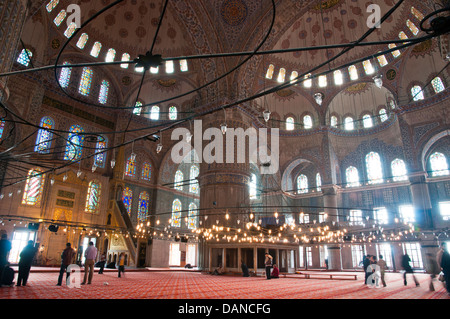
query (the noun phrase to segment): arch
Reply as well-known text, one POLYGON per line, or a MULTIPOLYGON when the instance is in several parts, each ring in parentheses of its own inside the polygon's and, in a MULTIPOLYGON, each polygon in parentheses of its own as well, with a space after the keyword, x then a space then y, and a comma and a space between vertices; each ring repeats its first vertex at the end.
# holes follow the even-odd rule
POLYGON ((42 154, 46 154, 50 152, 50 146, 51 148, 53 134, 50 130, 54 128, 54 121, 51 117, 47 116, 46 116, 41 119, 40 124, 41 129, 39 129, 35 145, 35 152, 41 153, 42 154))
POLYGON ((424 146, 422 150, 421 155, 422 169, 427 172, 427 162, 426 158, 429 151, 434 144, 441 139, 450 136, 450 130, 446 130, 436 134, 428 140, 428 141, 424 146))
POLYGON ((100 182, 96 180, 94 180, 89 182, 88 190, 86 200, 85 207, 85 211, 91 213, 98 213, 100 208, 100 204, 101 186, 100 182))

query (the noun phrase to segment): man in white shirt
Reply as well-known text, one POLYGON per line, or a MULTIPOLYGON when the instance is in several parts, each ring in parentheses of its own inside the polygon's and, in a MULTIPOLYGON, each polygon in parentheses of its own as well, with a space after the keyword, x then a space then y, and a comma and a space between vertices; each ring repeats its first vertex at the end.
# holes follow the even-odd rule
POLYGON ((88 284, 91 284, 93 276, 94 270, 95 259, 97 255, 97 248, 95 247, 93 242, 90 242, 88 247, 85 252, 85 268, 84 279, 82 283, 81 282, 82 285, 86 284, 86 280, 88 284), (89 272, 89 276, 88 278, 88 274, 89 272))

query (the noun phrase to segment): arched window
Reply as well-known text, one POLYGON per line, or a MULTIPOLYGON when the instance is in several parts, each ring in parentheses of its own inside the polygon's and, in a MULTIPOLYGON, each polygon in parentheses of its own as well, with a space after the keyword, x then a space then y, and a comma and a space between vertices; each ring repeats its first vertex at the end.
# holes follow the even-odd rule
POLYGON ((138 115, 140 115, 142 111, 142 109, 143 103, 139 101, 137 101, 133 110, 133 114, 138 115))
POLYGON ((323 87, 322 88, 327 86, 327 76, 325 75, 321 75, 320 77, 319 75, 318 82, 319 87, 323 87))
POLYGON ((335 72, 334 70, 334 79, 335 85, 342 85, 343 83, 343 76, 341 71, 340 70, 336 70, 335 72))
POLYGON ((249 185, 249 195, 251 199, 252 199, 256 198, 257 194, 257 178, 255 174, 251 174, 251 179, 249 185))
POLYGON ((304 76, 304 87, 307 88, 311 88, 312 86, 312 75, 309 73, 304 76))
POLYGON ((403 181, 408 180, 407 171, 406 166, 404 161, 400 159, 396 159, 391 162, 391 169, 393 177, 393 181, 403 181))
POLYGON ((102 168, 106 167, 105 166, 106 158, 107 153, 103 150, 106 150, 108 141, 106 137, 104 136, 100 136, 98 141, 96 145, 94 162, 95 166, 102 168))
POLYGON ((417 9, 415 7, 411 7, 411 13, 420 21, 422 21, 424 19, 424 15, 417 9))
POLYGON ((291 83, 294 83, 298 77, 298 72, 296 71, 292 71, 291 74, 290 79, 291 83))
POLYGON ((408 37, 404 31, 401 31, 398 36, 400 36, 398 37, 402 40, 407 40, 408 38, 408 37))
POLYGON ((302 174, 297 177, 297 193, 300 194, 308 193, 308 180, 307 176, 302 174))
POLYGON ((127 161, 126 164, 126 168, 125 175, 130 177, 134 177, 136 174, 136 161, 135 157, 131 156, 130 156, 127 161))
POLYGON ((95 42, 91 50, 90 55, 96 58, 98 57, 102 47, 102 45, 99 41, 95 42))
POLYGON ((316 189, 319 193, 321 190, 322 182, 320 173, 317 173, 316 176, 316 189))
POLYGON ((286 120, 286 130, 294 130, 295 126, 294 122, 294 118, 292 117, 288 117, 286 120))
POLYGON ((156 105, 151 108, 150 117, 150 119, 155 120, 159 120, 160 114, 160 110, 159 106, 156 106, 156 105))
POLYGON ((416 25, 409 19, 406 22, 406 24, 410 30, 413 34, 413 35, 417 36, 420 31, 416 25))
POLYGON ((380 157, 378 153, 374 152, 370 152, 370 153, 366 155, 366 167, 367 171, 368 181, 371 184, 381 183, 383 182, 383 178, 382 165, 380 157))
POLYGON ((179 199, 175 199, 173 202, 172 207, 172 211, 171 226, 173 227, 177 227, 177 228, 181 227, 181 215, 182 205, 179 199))
POLYGON ((64 20, 66 18, 67 14, 65 10, 61 10, 57 16, 56 16, 54 20, 54 24, 59 27, 64 20))
POLYGON ((174 73, 175 69, 174 71, 174 61, 172 60, 168 60, 167 62, 166 60, 165 66, 166 72, 167 74, 171 74, 174 73))
POLYGON ((77 43, 78 44, 76 44, 79 49, 84 49, 87 42, 89 38, 88 34, 87 33, 83 33, 80 37, 77 43))
POLYGON ((101 104, 106 104, 107 100, 108 100, 109 88, 110 85, 108 81, 104 80, 103 80, 100 87, 99 98, 100 99, 98 99, 101 104))
POLYGON ((101 186, 100 182, 99 182, 95 180, 89 183, 88 191, 86 201, 85 207, 85 211, 91 213, 98 213, 100 208, 100 204, 101 186))
POLYGON ((379 110, 379 114, 380 120, 381 122, 385 122, 388 118, 388 116, 386 111, 387 110, 383 108, 379 110))
POLYGON ((350 65, 348 69, 351 81, 352 80, 357 80, 359 77, 357 67, 354 65, 350 65))
POLYGON ((157 67, 150 67, 150 73, 153 74, 158 74, 159 72, 159 66, 157 67))
POLYGON ((332 115, 334 116, 331 116, 330 120, 330 124, 331 126, 336 128, 338 124, 338 120, 336 116, 332 115))
POLYGON ((40 122, 40 126, 41 128, 39 129, 36 141, 35 148, 35 152, 37 152, 43 154, 49 153, 51 145, 53 134, 50 130, 53 129, 54 125, 54 120, 49 117, 43 117, 40 122))
POLYGON ((186 59, 181 59, 179 63, 180 63, 180 71, 183 72, 187 72, 188 70, 188 64, 186 59))
POLYGON ((375 70, 370 60, 366 60, 363 62, 363 66, 366 74, 369 75, 373 74, 375 71, 375 70))
POLYGON ((183 183, 184 177, 183 173, 179 170, 178 170, 175 175, 174 184, 174 188, 181 191, 183 190, 183 183))
POLYGON ((49 13, 52 12, 53 9, 59 4, 59 0, 51 0, 46 6, 46 8, 49 13))
POLYGON ((347 187, 356 187, 360 186, 359 174, 357 168, 351 166, 346 169, 346 177, 347 187))
POLYGON ((71 22, 68 27, 64 33, 64 35, 68 38, 72 37, 72 36, 76 30, 77 28, 77 27, 76 23, 72 22, 71 22))
POLYGON ((43 189, 44 181, 44 177, 43 172, 39 169, 32 169, 29 170, 26 182, 22 200, 22 205, 38 206, 41 204, 43 189))
POLYGON ((434 152, 430 157, 430 163, 432 174, 432 176, 442 176, 449 175, 448 164, 445 155, 439 152, 434 152))
POLYGON ((81 133, 84 133, 84 129, 79 125, 73 125, 69 130, 68 140, 67 140, 65 153, 64 160, 75 161, 81 159, 84 140, 84 135, 81 133))
POLYGON ((84 67, 83 69, 81 78, 79 86, 79 93, 85 96, 89 96, 92 81, 93 73, 92 69, 88 67, 84 67))
POLYGON ((172 120, 176 120, 177 118, 177 116, 178 112, 176 107, 175 106, 171 106, 169 109, 169 119, 172 120))
POLYGON ((20 54, 17 60, 18 63, 22 64, 22 65, 27 67, 31 61, 33 54, 29 49, 23 49, 20 54))
MULTIPOLYGON (((391 52, 394 58, 398 58, 401 54, 402 53, 398 50, 393 51, 391 52)), ((393 49, 397 47, 397 45, 392 43, 393 44, 389 44, 389 49, 393 49)))
POLYGON ((305 115, 303 119, 303 124, 305 129, 311 129, 313 126, 313 121, 311 116, 309 115, 305 115))
POLYGON ((280 68, 277 80, 277 82, 282 83, 285 81, 286 69, 282 68, 280 68))
POLYGON ((272 79, 273 77, 273 75, 275 67, 273 64, 270 64, 266 73, 266 78, 268 79, 272 79))
MULTIPOLYGON (((123 52, 122 57, 121 61, 123 62, 127 62, 130 61, 130 54, 126 53, 124 53, 123 52)), ((119 67, 126 69, 128 69, 129 65, 128 63, 124 63, 119 65, 121 66, 119 67)))
POLYGON ((0 121, 0 138, 4 137, 3 136, 4 131, 6 122, 4 121, 6 120, 2 119, 0 121))
POLYGON ((369 128, 373 127, 373 122, 372 117, 368 114, 367 114, 363 116, 363 124, 364 128, 369 128))
POLYGON ((190 192, 193 193, 198 194, 199 190, 199 188, 198 181, 195 179, 197 178, 199 174, 199 170, 198 166, 194 165, 192 165, 190 169, 190 192))
MULTIPOLYGON (((61 86, 61 87, 66 88, 69 86, 71 76, 72 68, 70 67, 65 67, 61 69, 61 70, 59 78, 59 82, 61 86)), ((66 61, 66 62, 63 63, 63 65, 69 65, 70 63, 66 61)))
POLYGON ((417 85, 416 85, 411 88, 411 94, 414 101, 424 100, 424 95, 423 91, 421 87, 417 85))
POLYGON ((105 58, 105 62, 113 62, 115 58, 116 54, 116 50, 112 48, 110 48, 107 53, 105 58))
POLYGON ((354 122, 352 117, 346 117, 344 120, 344 124, 345 130, 354 130, 354 122))
POLYGON ((435 93, 439 93, 444 91, 445 89, 445 87, 441 78, 439 77, 437 77, 433 79, 431 83, 432 83, 433 88, 435 92, 435 93))
POLYGON ((196 229, 197 225, 197 205, 194 203, 190 203, 189 208, 187 223, 188 230, 189 229, 196 229))
POLYGON ((140 222, 144 222, 146 221, 148 217, 148 213, 149 207, 150 198, 148 193, 144 191, 145 192, 141 192, 139 196, 139 202, 137 218, 140 222))
POLYGON ((151 164, 147 162, 143 162, 145 163, 142 165, 141 179, 143 180, 150 181, 151 177, 151 164))
POLYGON ((126 187, 123 191, 122 200, 127 211, 128 215, 131 215, 131 209, 133 194, 132 190, 128 187, 126 187))
POLYGON ((378 61, 381 67, 383 67, 387 65, 388 63, 387 59, 385 55, 379 55, 377 58, 378 61))

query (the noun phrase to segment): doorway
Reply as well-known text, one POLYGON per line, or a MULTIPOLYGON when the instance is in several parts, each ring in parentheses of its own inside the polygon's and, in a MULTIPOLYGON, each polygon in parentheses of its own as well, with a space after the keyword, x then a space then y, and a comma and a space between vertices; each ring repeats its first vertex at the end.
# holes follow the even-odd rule
POLYGON ((12 264, 16 264, 18 263, 20 258, 20 254, 23 249, 28 243, 31 239, 34 243, 35 237, 35 233, 34 231, 24 230, 16 230, 13 234, 13 238, 11 242, 12 246, 11 250, 10 251, 8 261, 12 264))

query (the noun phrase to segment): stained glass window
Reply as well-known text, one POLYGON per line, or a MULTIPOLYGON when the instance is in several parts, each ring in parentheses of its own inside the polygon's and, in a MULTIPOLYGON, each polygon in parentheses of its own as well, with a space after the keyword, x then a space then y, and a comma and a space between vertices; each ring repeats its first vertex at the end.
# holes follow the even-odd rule
POLYGON ((368 114, 367 114, 363 116, 363 124, 364 128, 369 128, 373 127, 373 122, 372 117, 368 114))
POLYGON ((101 184, 96 180, 89 182, 89 185, 88 190, 85 207, 85 211, 91 213, 98 213, 99 211, 100 206, 101 184))
POLYGON ((102 104, 106 104, 106 103, 108 99, 109 87, 110 85, 108 81, 104 80, 103 80, 100 87, 99 98, 99 102, 102 104))
MULTIPOLYGON (((124 53, 123 52, 121 61, 125 62, 130 61, 130 54, 126 53, 124 53)), ((130 66, 129 65, 128 63, 124 63, 119 65, 121 66, 119 67, 126 69, 130 66)))
POLYGON ((305 129, 311 129, 313 126, 313 121, 311 116, 309 115, 305 115, 303 119, 304 130, 305 129))
POLYGON ((346 169, 346 177, 347 187, 356 187, 360 186, 359 174, 357 168, 351 166, 346 169))
POLYGON ((103 168, 105 167, 106 157, 106 152, 102 152, 102 150, 106 150, 108 141, 107 142, 107 138, 103 136, 102 135, 99 139, 98 143, 97 141, 95 152, 98 154, 95 156, 94 162, 97 167, 103 168))
POLYGON ((270 64, 266 73, 266 78, 268 79, 272 79, 273 77, 275 66, 272 64, 270 64))
POLYGON ((318 83, 319 87, 326 87, 327 85, 327 76, 325 75, 321 75, 320 77, 319 75, 318 83))
POLYGON ((346 117, 344 120, 345 129, 348 130, 353 130, 354 128, 354 122, 352 117, 346 117))
POLYGON ((143 103, 139 101, 137 101, 133 110, 133 114, 138 115, 140 115, 142 111, 142 107, 143 103))
POLYGON ((99 42, 95 42, 92 48, 90 53, 91 55, 92 56, 96 58, 98 57, 102 47, 102 44, 99 42))
MULTIPOLYGON (((61 87, 66 88, 67 88, 70 82, 71 75, 72 69, 71 67, 65 67, 61 69, 59 80, 61 87)), ((68 65, 71 63, 67 62, 64 62, 63 65, 68 65)))
POLYGON ((28 66, 31 60, 30 59, 32 58, 33 54, 30 50, 26 49, 27 50, 23 49, 20 54, 17 60, 17 62, 25 66, 28 66))
POLYGON ((297 193, 300 194, 308 193, 308 180, 307 176, 302 174, 297 177, 297 193))
POLYGON ((255 174, 252 174, 249 186, 249 195, 251 199, 252 199, 256 198, 257 194, 257 178, 255 174))
POLYGON ((334 79, 335 85, 342 85, 343 83, 343 76, 341 71, 340 70, 336 70, 335 72, 334 70, 334 79))
POLYGON ((424 100, 424 94, 422 88, 419 86, 417 85, 411 88, 411 94, 414 101, 424 100))
POLYGON ((316 189, 319 193, 321 190, 322 182, 320 173, 317 173, 316 176, 316 189))
POLYGON ((366 155, 366 166, 368 178, 368 182, 371 184, 381 183, 383 182, 383 178, 382 165, 380 157, 378 153, 374 152, 370 152, 370 153, 366 155))
POLYGON ((294 130, 295 126, 294 122, 294 118, 292 117, 288 117, 286 120, 286 130, 294 130))
POLYGON ((417 35, 420 31, 417 27, 412 21, 408 19, 406 22, 407 25, 411 32, 415 35, 417 35))
POLYGON ((29 170, 26 182, 22 200, 22 204, 26 205, 35 206, 39 206, 41 202, 44 182, 44 176, 42 171, 38 169, 29 170))
MULTIPOLYGON (((398 50, 393 51, 391 52, 394 58, 396 58, 400 56, 401 54, 402 53, 398 50)), ((389 44, 389 49, 393 49, 397 47, 396 44, 389 44)))
POLYGON ((87 33, 83 33, 80 37, 76 45, 77 45, 78 48, 83 49, 84 49, 87 42, 89 38, 88 34, 87 33))
POLYGON ((191 203, 189 206, 189 208, 187 224, 188 229, 195 229, 197 226, 197 206, 195 203, 191 203))
POLYGON ((46 8, 49 13, 52 12, 53 9, 59 4, 59 0, 51 0, 46 6, 46 8))
POLYGON ((64 160, 76 161, 80 159, 82 155, 82 152, 84 140, 84 135, 81 133, 84 133, 84 129, 79 125, 75 125, 70 128, 65 153, 64 160))
POLYGON ((180 68, 181 72, 187 72, 188 70, 188 64, 186 59, 182 59, 184 60, 180 60, 180 68))
POLYGON ((130 156, 127 161, 126 164, 126 170, 125 172, 126 176, 133 177, 136 175, 136 159, 131 156, 130 156))
POLYGON ((110 48, 107 53, 105 60, 105 62, 113 62, 115 58, 116 54, 116 50, 112 48, 110 48))
POLYGON ((277 79, 277 82, 281 83, 285 81, 286 69, 282 68, 280 68, 277 79))
POLYGON ((142 166, 141 179, 143 180, 150 181, 151 177, 151 164, 147 162, 144 162, 142 166))
POLYGON ((333 127, 337 127, 338 123, 338 120, 336 116, 331 116, 330 123, 331 126, 333 127))
POLYGON ((403 181, 408 180, 407 171, 406 166, 404 161, 400 159, 396 159, 391 162, 391 169, 394 181, 403 181))
POLYGON ((374 73, 375 71, 375 70, 370 60, 366 60, 363 62, 363 66, 366 74, 369 75, 374 73))
POLYGON ((151 108, 150 119, 155 120, 159 120, 160 113, 160 109, 158 105, 157 107, 156 105, 151 108))
POLYGON ((388 116, 386 111, 387 110, 383 108, 379 110, 379 114, 380 120, 381 122, 385 122, 388 118, 388 116))
POLYGON ((172 120, 176 120, 177 118, 177 108, 175 106, 171 106, 169 109, 169 119, 172 120))
POLYGON ((79 86, 79 93, 85 96, 89 96, 92 81, 93 73, 92 69, 88 67, 84 67, 83 69, 81 78, 79 86))
POLYGON ((69 38, 73 35, 77 28, 77 27, 76 23, 72 22, 71 22, 68 27, 64 33, 64 35, 68 38, 69 38))
POLYGON ((199 170, 198 166, 194 165, 192 165, 190 169, 190 190, 188 190, 192 193, 198 194, 199 190, 199 188, 198 181, 195 179, 197 178, 199 174, 199 170))
POLYGON ((61 10, 57 16, 55 17, 54 21, 55 25, 59 27, 64 20, 66 18, 67 14, 65 10, 61 10))
POLYGON ((167 61, 166 61, 165 65, 165 69, 167 74, 171 74, 174 73, 174 64, 173 60, 169 60, 167 61))
POLYGON ((383 67, 387 65, 388 63, 387 59, 385 55, 379 55, 377 58, 378 61, 381 67, 383 67))
POLYGON ((131 214, 131 209, 133 193, 131 189, 128 187, 126 187, 123 191, 122 200, 127 211, 130 216, 131 214))
POLYGON ((354 65, 350 65, 348 69, 351 81, 352 80, 357 80, 359 77, 357 67, 354 65))
POLYGON ((432 176, 442 176, 449 175, 448 164, 445 155, 439 152, 434 152, 430 157, 430 163, 432 172, 432 176))
POLYGON ((1 119, 0 122, 0 138, 2 138, 4 132, 5 124, 6 123, 4 119, 1 119))
POLYGON ((148 217, 148 213, 149 207, 150 198, 148 193, 144 191, 140 193, 139 198, 138 216, 137 217, 139 221, 144 222, 146 221, 148 217))
POLYGON ((312 86, 312 77, 311 79, 312 75, 311 74, 307 74, 306 76, 305 74, 304 81, 304 87, 307 88, 311 88, 312 86))
POLYGON ((400 36, 398 37, 402 40, 407 40, 408 38, 408 37, 404 31, 401 31, 398 36, 400 36))
POLYGON ((178 170, 175 175, 174 184, 174 188, 181 191, 183 190, 183 183, 184 177, 183 173, 179 170, 178 170))
POLYGON ((424 19, 424 15, 417 9, 415 7, 411 7, 411 13, 420 21, 422 21, 424 19))
POLYGON ((433 88, 435 92, 435 93, 439 93, 445 90, 445 87, 441 78, 439 77, 437 77, 433 79, 431 83, 432 83, 433 88))
POLYGON ((41 128, 39 129, 35 147, 35 152, 38 152, 44 154, 44 153, 48 153, 50 149, 52 137, 53 135, 50 131, 54 126, 54 121, 49 117, 43 117, 40 122, 40 126, 41 128))
POLYGON ((171 227, 181 227, 181 215, 182 205, 179 199, 175 199, 173 202, 172 209, 171 227))

